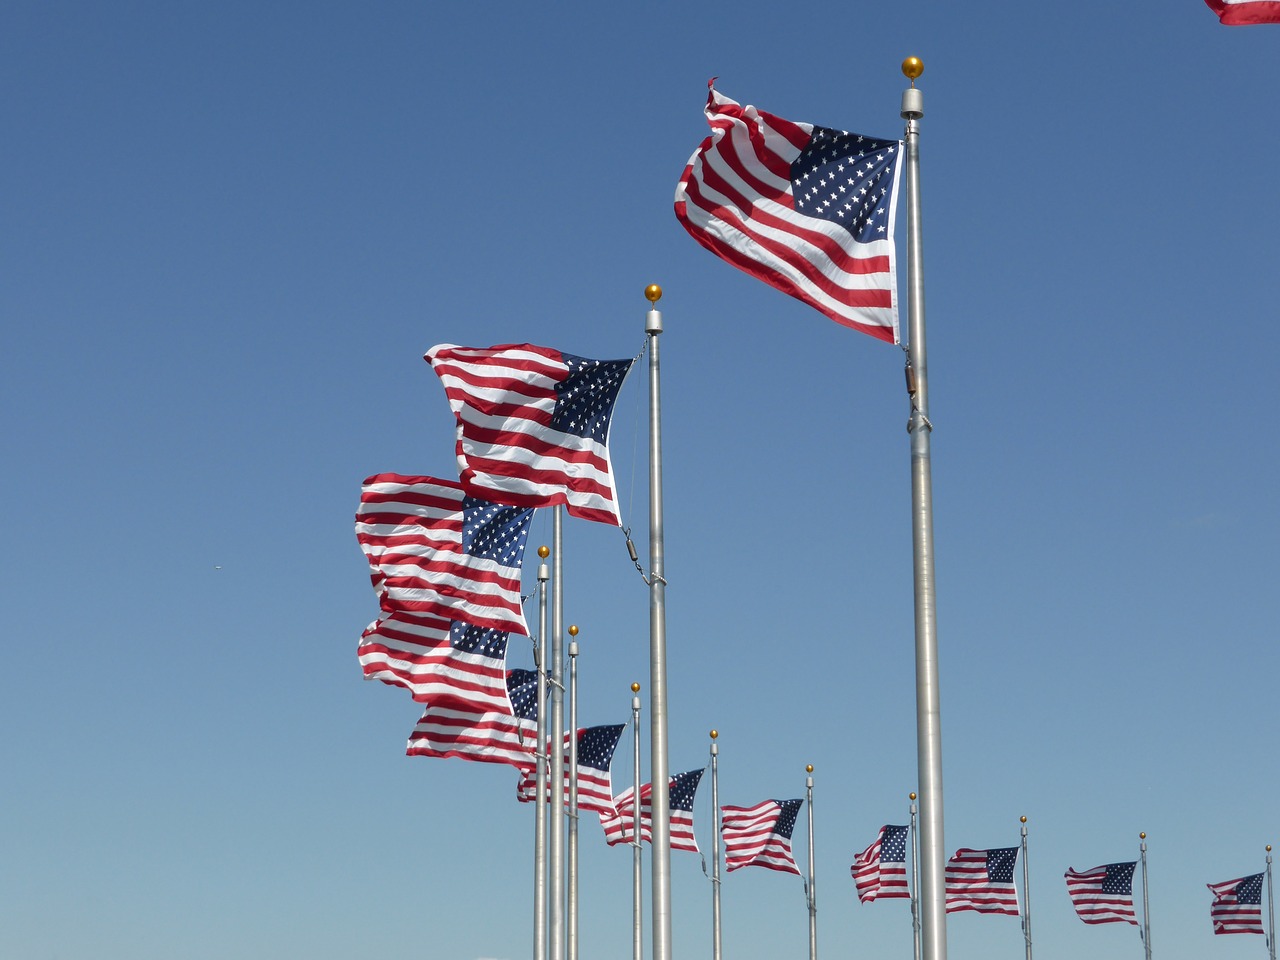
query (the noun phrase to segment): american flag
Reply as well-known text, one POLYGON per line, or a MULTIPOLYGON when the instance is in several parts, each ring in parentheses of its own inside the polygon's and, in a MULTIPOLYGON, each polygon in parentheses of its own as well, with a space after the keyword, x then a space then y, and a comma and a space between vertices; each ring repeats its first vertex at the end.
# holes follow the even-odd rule
MULTIPOLYGON (((604 823, 617 816, 612 794, 610 768, 612 759, 625 724, 616 724, 584 728, 577 730, 578 802, 579 811, 591 810, 597 812, 604 823)), ((536 801, 536 781, 534 771, 526 771, 517 785, 517 797, 522 802, 536 801)), ((564 801, 567 807, 569 801, 570 769, 568 763, 570 740, 567 732, 564 736, 565 769, 564 774, 564 801)))
POLYGON ((1214 934, 1264 934, 1261 918, 1262 886, 1264 874, 1259 873, 1229 881, 1207 885, 1214 897, 1210 910, 1214 934))
POLYGON ((511 764, 525 771, 533 770, 536 762, 537 720, 537 672, 532 670, 514 669, 507 672, 506 685, 508 704, 502 708, 489 710, 460 700, 444 698, 429 703, 410 736, 406 750, 408 756, 441 757, 457 757, 468 760, 511 764))
POLYGON ((898 343, 895 255, 893 237, 901 148, 900 141, 871 138, 805 123, 788 121, 748 105, 744 107, 716 91, 712 83, 705 112, 712 131, 690 158, 675 193, 675 212, 682 225, 698 242, 725 261, 819 310, 832 320, 889 342, 898 343))
POLYGON ((877 899, 910 898, 906 872, 906 846, 908 834, 908 826, 886 825, 881 828, 875 841, 857 857, 850 868, 860 902, 871 902, 877 899))
POLYGON ((1280 23, 1280 0, 1206 0, 1207 5, 1219 16, 1221 22, 1226 25, 1250 25, 1268 23, 1280 23))
POLYGON ((725 849, 726 867, 730 872, 739 868, 753 865, 784 872, 799 874, 791 849, 791 837, 803 799, 781 801, 770 799, 751 807, 722 806, 722 837, 725 849))
POLYGON ((370 564, 372 582, 384 612, 426 615, 528 635, 520 597, 521 567, 532 510, 494 504, 465 495, 459 483, 429 477, 380 474, 365 479, 356 520, 356 536, 370 564))
POLYGON ((534 507, 564 504, 572 516, 621 525, 609 459, 608 436, 612 412, 620 388, 633 360, 592 360, 529 344, 502 345, 489 348, 467 348, 444 343, 431 348, 425 357, 441 380, 457 423, 457 454, 462 485, 469 494, 512 505, 534 507))
POLYGON ((1113 922, 1126 922, 1137 925, 1133 899, 1133 876, 1137 861, 1130 861, 1104 865, 1080 872, 1069 867, 1065 875, 1068 894, 1080 919, 1089 924, 1097 924, 1113 922))
MULTIPOLYGON (((693 808, 697 788, 704 770, 700 769, 673 775, 669 781, 669 824, 671 849, 699 853, 693 828, 693 808)), ((634 787, 630 787, 613 799, 619 816, 603 822, 607 844, 612 845, 632 842, 635 814, 634 787)), ((640 822, 640 834, 642 842, 652 842, 652 783, 641 785, 640 822)))
POLYGON ((1019 851, 1017 847, 983 850, 959 849, 949 861, 945 869, 946 899, 945 912, 955 912, 967 910, 1016 916, 1020 914, 1014 880, 1014 869, 1019 851))
POLYGON ((438 699, 460 700, 484 710, 510 710, 505 681, 505 663, 508 639, 507 632, 429 616, 401 612, 382 616, 364 631, 357 652, 364 678, 407 688, 416 702, 432 702, 438 699))

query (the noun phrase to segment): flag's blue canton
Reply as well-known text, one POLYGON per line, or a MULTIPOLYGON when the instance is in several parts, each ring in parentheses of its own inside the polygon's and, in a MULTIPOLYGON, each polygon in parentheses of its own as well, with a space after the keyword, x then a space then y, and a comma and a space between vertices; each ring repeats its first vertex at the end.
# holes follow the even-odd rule
POLYGON ((1106 873, 1102 883, 1101 892, 1107 894, 1128 896, 1132 895, 1132 879, 1137 861, 1107 864, 1106 873))
POLYGON ((1237 902, 1241 904, 1255 904, 1260 905, 1262 897, 1261 893, 1264 874, 1260 873, 1242 879, 1235 890, 1237 902))
POLYGON ((837 222, 861 243, 888 238, 889 198, 893 182, 893 169, 899 147, 898 141, 877 139, 815 126, 809 143, 791 164, 790 173, 795 209, 805 215, 837 222))
POLYGON ((1017 856, 1020 848, 1016 847, 991 849, 987 851, 987 870, 990 881, 994 883, 1012 883, 1017 856))
POLYGON ((804 802, 801 798, 784 801, 773 800, 781 806, 781 812, 772 832, 785 838, 790 839, 792 835, 800 807, 804 802))
POLYGON ((465 497, 463 501, 463 552, 470 556, 495 561, 505 566, 518 568, 521 564, 533 511, 532 508, 498 505, 482 499, 465 497))
POLYGON ((508 632, 494 629, 481 627, 453 620, 450 629, 450 640, 452 648, 462 653, 477 653, 488 658, 498 660, 505 659, 508 637, 508 632))
POLYGON ((703 770, 698 770, 674 775, 670 793, 670 810, 692 811, 696 792, 703 770))
POLYGON ((618 724, 581 729, 578 734, 578 764, 600 770, 608 771, 624 725, 618 724))
POLYGON ((557 431, 587 438, 601 444, 607 443, 611 414, 622 383, 631 365, 631 360, 597 361, 562 353, 561 358, 569 370, 565 379, 556 385, 556 403, 552 414, 550 426, 557 431))
POLYGON ((507 690, 516 718, 537 722, 537 672, 524 669, 512 669, 507 672, 507 690))
POLYGON ((906 844, 908 832, 908 826, 886 825, 882 842, 880 858, 882 862, 906 862, 906 844))

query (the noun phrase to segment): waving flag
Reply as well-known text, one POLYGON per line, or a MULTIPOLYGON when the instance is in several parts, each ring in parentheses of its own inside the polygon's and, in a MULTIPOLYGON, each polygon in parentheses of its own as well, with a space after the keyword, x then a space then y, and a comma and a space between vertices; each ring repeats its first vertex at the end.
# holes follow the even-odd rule
POLYGON ((881 828, 875 841, 857 857, 850 868, 860 902, 871 902, 877 899, 910 898, 906 874, 906 845, 908 833, 908 826, 885 825, 881 828))
POLYGON ((401 612, 385 615, 365 629, 356 652, 365 678, 407 688, 415 701, 426 702, 441 699, 460 700, 483 710, 511 710, 507 696, 505 664, 508 638, 507 632, 429 616, 401 612))
POLYGON ((1262 886, 1264 873, 1252 875, 1221 883, 1207 885, 1214 897, 1210 910, 1214 934, 1264 934, 1261 917, 1262 886))
POLYGON ((727 870, 731 872, 739 868, 753 865, 784 872, 799 874, 791 849, 791 837, 803 799, 780 801, 770 799, 751 807, 722 806, 722 837, 724 844, 727 870))
MULTIPOLYGON (((693 807, 697 788, 704 770, 700 769, 674 775, 669 780, 670 843, 672 849, 699 852, 693 828, 693 807)), ((634 787, 630 787, 613 799, 619 816, 603 822, 607 844, 612 845, 632 842, 635 816, 634 787)), ((641 785, 641 818, 640 834, 642 842, 652 842, 652 783, 641 785)))
POLYGON ((444 697, 429 703, 410 736, 406 750, 408 756, 441 757, 456 757, 472 761, 506 763, 531 772, 536 762, 537 720, 537 671, 515 669, 508 672, 505 681, 507 704, 489 710, 481 701, 444 697))
POLYGON ((750 106, 745 107, 715 91, 712 80, 705 112, 712 131, 690 158, 675 192, 675 213, 686 230, 708 250, 742 270, 819 310, 832 320, 889 342, 898 343, 897 289, 893 232, 902 147, 900 141, 875 139, 815 125, 788 121, 750 106))
POLYGON ((1019 851, 1018 847, 985 850, 959 849, 949 861, 945 869, 946 899, 945 909, 947 913, 969 910, 978 912, 1019 916, 1016 889, 1014 883, 1014 869, 1019 851))
POLYGON ((1126 922, 1137 925, 1133 899, 1133 887, 1132 880, 1137 861, 1131 861, 1104 865, 1080 872, 1069 867, 1065 875, 1068 893, 1078 915, 1084 923, 1097 924, 1113 922, 1126 922))
POLYGON ((1221 22, 1226 25, 1251 25, 1267 23, 1280 23, 1280 0, 1206 0, 1207 5, 1219 16, 1221 22))
POLYGON ((633 360, 594 361, 527 343, 471 349, 443 343, 430 349, 425 357, 440 378, 457 421, 457 453, 461 483, 468 494, 511 505, 537 507, 564 503, 570 515, 616 525, 621 524, 609 461, 608 434, 615 401, 633 360))
POLYGON ((377 474, 364 480, 355 534, 370 564, 372 582, 384 612, 425 615, 528 635, 520 597, 521 567, 532 509, 497 505, 465 495, 459 483, 429 477, 377 474))
MULTIPOLYGON (((578 811, 590 810, 597 812, 605 823, 618 815, 613 802, 610 770, 612 759, 625 723, 584 728, 577 730, 578 758, 578 811)), ((531 771, 521 777, 517 787, 517 797, 522 803, 536 800, 536 775, 531 771)), ((570 770, 568 764, 570 736, 567 732, 564 736, 564 754, 566 761, 564 773, 564 803, 568 805, 570 770)))

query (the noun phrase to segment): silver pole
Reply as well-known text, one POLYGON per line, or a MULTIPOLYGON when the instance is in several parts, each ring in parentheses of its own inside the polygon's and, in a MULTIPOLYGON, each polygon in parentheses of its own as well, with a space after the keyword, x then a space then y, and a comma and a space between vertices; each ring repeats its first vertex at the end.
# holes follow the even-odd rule
POLYGON ((928 393, 919 172, 919 120, 923 117, 922 94, 913 84, 924 68, 916 58, 909 58, 902 66, 913 85, 903 93, 901 115, 907 122, 905 135, 908 238, 908 295, 911 414, 908 426, 911 442, 915 625, 917 744, 921 809, 920 839, 923 850, 921 901, 923 960, 946 960, 945 865, 941 747, 940 705, 936 624, 930 452, 931 425, 928 418, 928 393))
POLYGON ((643 960, 642 916, 643 912, 642 879, 641 807, 640 800, 641 781, 640 734, 639 719, 642 702, 638 696, 640 684, 634 682, 631 686, 633 694, 632 704, 633 740, 633 803, 632 841, 633 851, 633 960, 643 960))
POLYGON ((721 905, 720 901, 721 883, 720 865, 721 825, 718 797, 718 731, 713 729, 710 733, 711 781, 712 791, 711 796, 713 827, 712 854, 713 863, 712 878, 713 960, 721 960, 721 905))
MULTIPOLYGON (((664 547, 661 446, 659 336, 663 330, 661 312, 652 306, 646 316, 646 333, 649 337, 650 429, 650 695, 651 752, 650 779, 654 786, 651 796, 652 826, 651 862, 652 960, 672 960, 671 924, 669 790, 667 708, 665 612, 664 547)), ((661 296, 661 288, 655 284, 646 288, 646 297, 654 306, 661 296)))
POLYGON ((913 951, 913 960, 921 960, 921 926, 919 912, 919 864, 916 829, 917 825, 917 794, 913 792, 909 794, 910 804, 910 828, 912 867, 912 876, 910 896, 912 923, 913 951))
POLYGON ((536 679, 537 729, 534 753, 536 759, 535 830, 534 929, 534 960, 547 960, 548 939, 547 922, 547 768, 543 752, 546 739, 546 668, 548 615, 547 596, 548 566, 544 561, 550 550, 544 545, 538 548, 538 556, 543 559, 538 568, 539 626, 536 650, 536 679))
POLYGON ((1023 875, 1024 912, 1022 917, 1026 954, 1026 960, 1032 960, 1031 908, 1030 903, 1029 875, 1027 818, 1023 815, 1020 819, 1021 825, 1021 848, 1023 875))
POLYGON ((551 651, 550 768, 550 839, 549 878, 551 919, 549 960, 562 960, 564 956, 565 923, 564 910, 564 761, 563 738, 564 725, 563 694, 563 619, 562 506, 557 505, 553 511, 553 557, 551 651))
POLYGON ((577 960, 578 956, 578 796, 579 784, 578 780, 577 705, 577 667, 578 645, 575 639, 579 631, 577 625, 569 625, 568 632, 571 638, 568 646, 570 707, 569 788, 567 867, 567 960, 577 960))
POLYGON ((808 819, 808 876, 807 895, 809 919, 809 960, 817 960, 816 890, 815 883, 813 796, 813 765, 807 765, 806 792, 806 800, 808 819))
POLYGON ((1267 854, 1266 861, 1267 866, 1266 871, 1268 906, 1268 932, 1267 936, 1270 960, 1276 960, 1275 925, 1274 896, 1272 882, 1272 862, 1271 845, 1266 845, 1267 854))
POLYGON ((1148 875, 1147 866, 1147 846, 1145 842, 1146 835, 1144 831, 1140 835, 1141 869, 1143 889, 1143 923, 1142 934, 1146 960, 1151 960, 1152 955, 1149 916, 1148 875))

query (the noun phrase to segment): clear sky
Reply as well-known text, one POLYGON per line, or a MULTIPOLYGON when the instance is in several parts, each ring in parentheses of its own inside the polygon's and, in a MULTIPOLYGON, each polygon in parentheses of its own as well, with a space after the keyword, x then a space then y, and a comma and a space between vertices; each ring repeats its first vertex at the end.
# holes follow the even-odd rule
MULTIPOLYGON (((0 609, 0 956, 17 960, 245 958, 515 960, 531 955, 532 809, 514 802, 516 774, 505 767, 403 756, 418 709, 403 690, 361 681, 355 642, 378 611, 352 525, 361 479, 377 471, 452 475, 452 423, 440 385, 420 356, 434 343, 536 342, 595 358, 631 357, 642 347, 646 283, 662 283, 671 770, 704 765, 710 728, 720 729, 722 803, 803 796, 805 763, 815 765, 820 955, 910 957, 906 903, 857 904, 847 867, 883 823, 904 822, 916 772, 908 435, 900 350, 839 326, 716 259, 685 235, 670 209, 677 176, 707 129, 701 112, 710 75, 726 95, 790 119, 900 137, 901 59, 923 58, 922 168, 947 848, 1012 846, 1027 815, 1037 960, 1140 958, 1133 927, 1083 925, 1066 900, 1063 871, 1138 857, 1138 831, 1149 833, 1153 949, 1158 960, 1263 958, 1262 937, 1212 937, 1205 884, 1264 869, 1264 844, 1280 841, 1275 744, 1276 405, 1277 27, 1223 28, 1200 0, 1074 3, 641 4, 13 3, 0 11, 0 449, 7 520, 0 609)), ((632 680, 647 684, 648 596, 616 529, 574 520, 565 525, 565 621, 579 625, 582 722, 627 720, 632 680)), ((724 880, 724 956, 744 960, 805 956, 808 920, 800 878, 747 869, 724 880)), ((630 955, 630 855, 583 823, 582 960, 630 955)), ((645 378, 634 375, 622 392, 611 436, 621 502, 646 554, 645 378)), ((696 855, 672 854, 675 956, 710 956, 710 890, 696 855)), ((951 957, 1022 957, 1017 920, 964 914, 949 919, 951 957)), ((702 788, 696 828, 709 849, 709 790, 702 788)), ((529 547, 551 540, 550 514, 539 512, 529 547)), ((614 764, 625 786, 631 754, 625 745, 614 764)))

